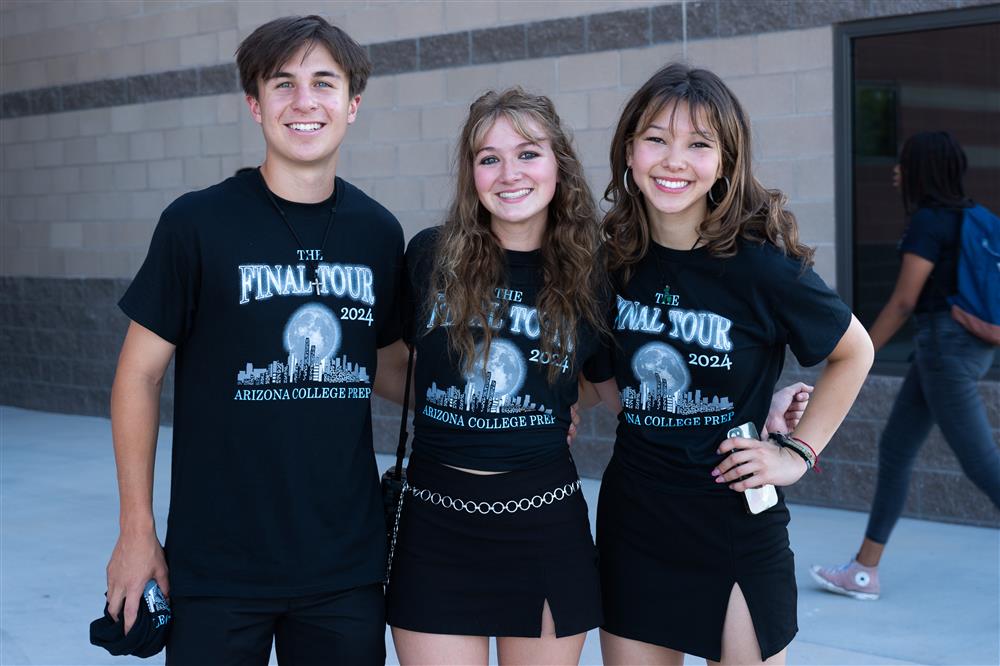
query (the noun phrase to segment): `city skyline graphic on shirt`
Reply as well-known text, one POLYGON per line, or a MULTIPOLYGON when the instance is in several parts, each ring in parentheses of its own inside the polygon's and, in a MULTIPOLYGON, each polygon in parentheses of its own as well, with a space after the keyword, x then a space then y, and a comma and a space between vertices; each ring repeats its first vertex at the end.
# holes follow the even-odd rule
POLYGON ((689 390, 691 380, 690 373, 681 354, 668 344, 656 341, 645 344, 633 354, 631 367, 639 386, 624 386, 620 391, 620 397, 623 408, 633 411, 665 412, 684 415, 730 411, 735 407, 727 396, 703 396, 700 389, 689 390))
POLYGON ((298 308, 289 318, 283 330, 283 344, 287 354, 286 358, 271 360, 262 367, 256 367, 253 362, 247 362, 245 367, 237 372, 237 385, 285 385, 327 383, 370 383, 371 379, 366 368, 359 363, 352 363, 346 354, 337 355, 342 338, 339 320, 329 308, 318 303, 311 303, 298 308))
POLYGON ((551 409, 531 401, 531 394, 518 395, 527 375, 527 364, 519 348, 511 341, 501 338, 493 338, 488 355, 484 364, 482 343, 478 344, 472 370, 465 375, 464 387, 452 386, 442 389, 434 381, 426 392, 426 401, 437 406, 470 413, 489 414, 511 414, 529 412, 551 414, 551 409))

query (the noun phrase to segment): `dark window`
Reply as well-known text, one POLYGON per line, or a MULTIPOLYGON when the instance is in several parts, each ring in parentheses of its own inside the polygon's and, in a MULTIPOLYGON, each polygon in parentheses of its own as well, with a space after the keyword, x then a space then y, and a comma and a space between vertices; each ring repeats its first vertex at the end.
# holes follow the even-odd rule
MULTIPOLYGON (((970 164, 965 183, 967 195, 994 211, 1000 211, 1000 22, 970 21, 970 14, 957 11, 884 21, 884 34, 877 34, 879 21, 839 28, 840 66, 848 70, 840 73, 840 112, 851 116, 837 120, 841 141, 850 141, 850 149, 838 151, 838 196, 850 193, 838 208, 842 241, 837 249, 846 258, 839 262, 840 276, 847 276, 845 294, 863 325, 870 326, 892 292, 901 262, 896 248, 906 222, 899 191, 892 186, 892 170, 903 142, 912 134, 923 131, 944 130, 954 135, 966 151, 970 164), (900 29, 918 25, 924 29, 900 29)), ((906 362, 912 347, 913 323, 903 328, 876 358, 885 370, 889 364, 906 362)))

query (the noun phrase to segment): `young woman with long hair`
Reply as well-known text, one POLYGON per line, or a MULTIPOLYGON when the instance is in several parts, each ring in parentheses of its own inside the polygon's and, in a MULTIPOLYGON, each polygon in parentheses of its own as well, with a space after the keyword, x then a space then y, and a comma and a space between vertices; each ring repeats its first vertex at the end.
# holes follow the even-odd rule
POLYGON ((876 490, 866 532, 859 551, 846 565, 831 567, 814 566, 810 573, 823 588, 863 600, 875 600, 881 595, 878 568, 885 545, 904 507, 913 463, 933 424, 937 423, 969 479, 1000 509, 1000 456, 977 384, 991 366, 995 349, 952 318, 948 297, 955 293, 960 234, 965 209, 973 205, 965 195, 963 180, 968 161, 960 145, 948 132, 922 132, 911 137, 903 144, 896 178, 909 222, 898 247, 903 259, 894 291, 869 330, 876 351, 886 344, 912 314, 917 326, 913 361, 897 395, 879 442, 878 472, 876 490))
MULTIPOLYGON (((607 303, 603 265, 595 261, 599 240, 595 204, 568 136, 549 99, 512 89, 484 94, 472 104, 457 145, 456 191, 444 226, 424 230, 411 240, 406 255, 411 321, 403 338, 416 349, 414 440, 408 470, 408 483, 387 593, 388 618, 401 664, 488 663, 490 636, 497 636, 500 663, 577 663, 587 631, 599 625, 601 616, 596 554, 579 479, 566 443, 572 405, 578 401, 578 375, 589 372, 589 360, 600 347, 607 303)), ((401 373, 396 352, 395 377, 401 373)))
MULTIPOLYGON (((387 592, 388 619, 402 664, 487 664, 490 637, 496 636, 500 664, 576 664, 587 632, 601 623, 601 601, 596 553, 578 477, 566 443, 572 405, 578 401, 578 380, 608 381, 611 369, 597 373, 595 363, 609 344, 607 320, 610 290, 600 255, 597 209, 568 135, 549 98, 514 89, 483 94, 472 105, 458 141, 455 192, 445 225, 420 232, 412 239, 406 252, 410 319, 404 338, 415 347, 415 430, 403 508, 387 592)), ((401 342, 380 354, 376 391, 400 402, 407 350, 401 342)), ((795 421, 804 397, 798 384, 775 396, 775 418, 795 421)))
POLYGON ((789 517, 779 488, 797 482, 813 464, 848 411, 873 360, 869 338, 849 310, 811 269, 812 250, 800 243, 796 224, 781 192, 765 189, 752 174, 750 123, 739 102, 714 73, 674 63, 655 73, 626 103, 611 144, 611 182, 604 196, 612 204, 603 222, 608 269, 617 295, 612 365, 616 381, 597 385, 602 398, 621 412, 614 453, 602 483, 597 526, 603 600, 602 647, 606 664, 682 664, 684 653, 702 656, 710 663, 781 663, 796 629, 796 586, 786 527, 789 517), (786 344, 806 367, 826 360, 807 410, 792 433, 772 441, 729 436, 732 428, 749 422, 764 426, 769 398, 783 366, 786 344), (747 512, 742 491, 766 484, 779 487, 777 505, 756 515, 747 512))

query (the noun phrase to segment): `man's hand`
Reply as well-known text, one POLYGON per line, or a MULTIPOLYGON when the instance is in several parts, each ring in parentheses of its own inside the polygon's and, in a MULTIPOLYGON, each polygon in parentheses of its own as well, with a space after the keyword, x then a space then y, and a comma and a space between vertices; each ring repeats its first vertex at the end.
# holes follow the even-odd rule
POLYGON ((770 408, 765 425, 765 433, 775 432, 786 433, 794 431, 807 407, 814 387, 801 382, 797 382, 778 391, 773 394, 770 408))
POLYGON ((150 579, 156 579, 165 597, 169 592, 165 559, 155 531, 152 507, 153 477, 159 418, 159 398, 164 374, 175 349, 174 345, 134 321, 129 326, 119 359, 111 396, 111 419, 120 501, 120 534, 107 568, 107 590, 109 613, 116 621, 124 608, 124 622, 126 634, 134 622, 144 587, 150 579))
POLYGON ((135 621, 145 585, 151 579, 155 579, 165 597, 169 597, 168 571, 162 547, 153 531, 135 535, 122 533, 117 541, 107 568, 107 597, 110 615, 116 622, 124 605, 124 626, 126 635, 135 621))

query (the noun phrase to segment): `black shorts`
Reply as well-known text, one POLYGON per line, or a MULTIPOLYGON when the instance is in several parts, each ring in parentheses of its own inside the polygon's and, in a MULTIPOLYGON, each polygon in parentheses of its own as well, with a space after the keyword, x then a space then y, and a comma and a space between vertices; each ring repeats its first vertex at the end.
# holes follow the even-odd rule
POLYGON ((599 577, 586 503, 579 488, 576 468, 568 457, 542 467, 493 475, 476 475, 412 458, 407 473, 410 485, 448 497, 435 503, 406 494, 387 596, 388 623, 394 627, 425 633, 509 637, 540 637, 543 604, 547 600, 553 616, 557 636, 576 635, 597 627, 601 621, 599 577), (486 514, 464 510, 466 500, 486 510, 486 514), (456 510, 454 499, 463 501, 456 510))
POLYGON ((604 475, 598 504, 597 531, 605 621, 602 627, 613 634, 717 661, 721 658, 722 629, 732 587, 738 583, 747 601, 763 660, 787 647, 797 631, 797 591, 794 573, 794 561, 786 532, 789 514, 782 499, 776 506, 756 516, 747 513, 740 493, 686 494, 667 490, 662 483, 620 465, 613 457, 604 475))
POLYGON ((166 649, 166 665, 267 666, 273 639, 280 664, 350 664, 381 666, 385 661, 384 599, 382 585, 378 583, 344 591, 294 598, 271 598, 171 597, 172 622, 166 649))

